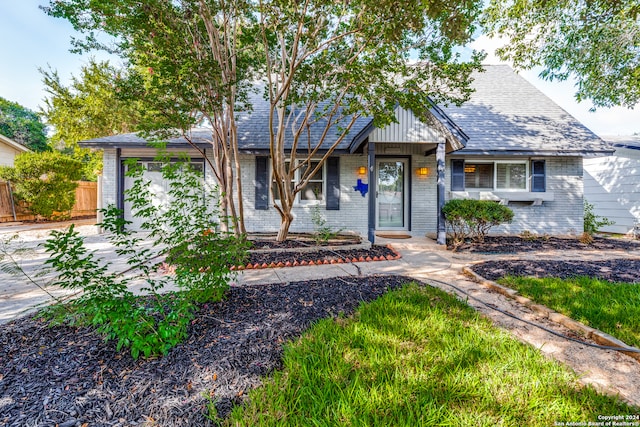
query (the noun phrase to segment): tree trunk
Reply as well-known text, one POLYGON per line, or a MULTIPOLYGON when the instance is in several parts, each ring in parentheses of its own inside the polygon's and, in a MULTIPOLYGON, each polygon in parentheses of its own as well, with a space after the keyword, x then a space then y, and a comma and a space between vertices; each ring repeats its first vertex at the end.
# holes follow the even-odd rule
POLYGON ((281 212, 281 221, 280 228, 277 235, 276 240, 279 242, 285 241, 287 239, 290 226, 293 220, 293 216, 288 212, 281 212))

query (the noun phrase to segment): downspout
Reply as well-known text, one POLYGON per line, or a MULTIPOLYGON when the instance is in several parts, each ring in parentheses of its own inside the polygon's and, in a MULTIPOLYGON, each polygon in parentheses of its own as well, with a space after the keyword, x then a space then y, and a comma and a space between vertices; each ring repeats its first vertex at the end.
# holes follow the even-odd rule
POLYGON ((369 197, 368 202, 368 239, 372 244, 375 243, 375 231, 376 199, 377 192, 375 176, 375 142, 368 142, 368 170, 369 168, 368 177, 368 191, 369 197))
POLYGON ((436 151, 437 173, 437 244, 446 245, 446 224, 443 209, 445 202, 445 143, 438 143, 436 151))

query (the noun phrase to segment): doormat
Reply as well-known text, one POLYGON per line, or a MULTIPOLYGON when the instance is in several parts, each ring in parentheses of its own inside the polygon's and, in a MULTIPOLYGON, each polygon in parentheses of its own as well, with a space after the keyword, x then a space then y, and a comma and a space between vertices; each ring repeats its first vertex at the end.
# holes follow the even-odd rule
POLYGON ((378 237, 390 239, 409 239, 413 236, 406 234, 391 234, 377 233, 376 236, 378 237))

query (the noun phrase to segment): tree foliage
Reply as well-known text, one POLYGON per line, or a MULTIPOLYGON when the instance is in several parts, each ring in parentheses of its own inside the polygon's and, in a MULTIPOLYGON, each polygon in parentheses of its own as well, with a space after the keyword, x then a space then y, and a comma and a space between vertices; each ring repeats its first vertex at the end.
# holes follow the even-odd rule
POLYGON ((57 151, 48 152, 25 152, 16 156, 13 167, 0 167, 0 178, 11 181, 14 187, 14 193, 15 197, 26 202, 30 211, 35 214, 49 219, 67 216, 75 204, 75 191, 78 185, 76 181, 81 178, 82 166, 80 162, 57 151))
POLYGON ((0 134, 26 146, 34 151, 45 151, 49 149, 47 144, 46 127, 42 122, 38 114, 19 104, 0 97, 0 134))
POLYGON ((52 126, 54 131, 49 143, 59 150, 81 161, 84 165, 83 179, 94 180, 102 168, 102 152, 78 147, 78 141, 136 131, 145 107, 143 102, 139 99, 125 98, 120 95, 120 86, 127 78, 127 71, 111 66, 107 60, 99 62, 92 60, 81 68, 80 76, 72 76, 70 85, 66 86, 61 82, 57 71, 40 69, 45 87, 48 94, 41 112, 47 123, 52 126))
POLYGON ((395 120, 394 111, 398 104, 428 121, 431 103, 461 103, 469 98, 470 73, 479 67, 480 55, 475 53, 467 60, 462 59, 456 48, 469 42, 482 2, 473 0, 458 2, 401 2, 386 0, 360 0, 356 1, 310 0, 295 2, 284 0, 263 0, 258 3, 262 46, 265 57, 267 90, 273 127, 270 138, 273 179, 278 194, 274 206, 282 218, 278 240, 285 239, 293 217, 292 210, 297 195, 321 169, 326 160, 346 137, 359 117, 372 117, 376 126, 383 126, 395 120), (326 146, 325 141, 331 133, 337 133, 334 144, 326 146), (295 186, 290 185, 296 172, 300 178, 295 186))
POLYGON ((138 73, 129 80, 124 92, 134 99, 143 99, 149 109, 140 126, 159 140, 175 135, 176 129, 209 163, 224 196, 221 207, 226 218, 232 218, 233 229, 243 232, 241 182, 234 170, 239 170, 235 111, 243 109, 242 101, 248 87, 247 83, 254 65, 255 49, 247 43, 253 18, 248 2, 241 0, 220 1, 214 0, 158 0, 142 2, 130 0, 106 0, 99 2, 83 0, 52 1, 45 11, 51 15, 68 19, 76 29, 85 33, 86 38, 74 42, 78 49, 103 48, 119 54, 128 61, 138 73), (198 124, 211 125, 212 156, 207 155, 194 143, 191 132, 193 126, 198 124), (101 32, 114 36, 112 45, 101 44, 96 35, 101 32))
MULTIPOLYGON (((203 121, 212 125, 213 170, 225 197, 222 208, 225 214, 242 217, 241 181, 233 170, 239 171, 236 112, 248 108, 243 104, 255 71, 262 71, 266 83, 265 96, 269 99, 272 122, 270 141, 273 175, 281 199, 274 205, 283 220, 278 239, 285 239, 293 217, 291 211, 296 197, 349 132, 359 116, 373 117, 377 126, 393 122, 393 110, 398 103, 427 120, 431 102, 462 102, 469 97, 470 72, 479 68, 480 55, 474 53, 469 60, 463 60, 456 48, 469 41, 482 4, 480 0, 453 2, 425 1, 404 3, 388 0, 308 0, 302 1, 280 0, 258 1, 236 0, 157 0, 141 2, 130 0, 55 0, 45 10, 51 15, 65 18, 88 36, 75 42, 77 48, 107 48, 127 58, 140 73, 127 92, 144 98, 156 113, 144 121, 150 131, 180 129, 183 136, 191 142, 191 127, 203 121), (98 31, 115 36, 115 43, 107 47, 95 37, 98 31), (337 143, 330 147, 323 147, 326 135, 338 131, 337 143), (310 139, 310 128, 318 124, 324 128, 319 139, 310 139), (301 178, 293 189, 289 185, 295 173, 301 178), (297 149, 304 153, 297 162, 297 149), (310 158, 320 160, 311 167, 310 158)), ((245 231, 241 218, 235 229, 245 231)))
POLYGON ((504 37, 507 44, 496 51, 501 58, 511 62, 516 68, 529 69, 538 66, 542 67, 541 77, 548 80, 565 80, 571 77, 577 79, 575 98, 579 101, 590 99, 596 107, 623 106, 631 108, 640 101, 640 4, 635 0, 551 0, 547 1, 533 0, 492 0, 486 11, 484 22, 490 36, 504 37))
POLYGON ((80 76, 72 76, 70 84, 66 86, 61 82, 57 71, 40 69, 47 96, 42 113, 48 124, 52 125, 54 131, 50 138, 53 145, 62 144, 67 147, 75 147, 79 141, 89 139, 136 131, 141 118, 144 105, 141 100, 125 100, 118 95, 120 82, 126 79, 126 71, 110 65, 108 61, 97 62, 93 59, 81 68, 80 76))

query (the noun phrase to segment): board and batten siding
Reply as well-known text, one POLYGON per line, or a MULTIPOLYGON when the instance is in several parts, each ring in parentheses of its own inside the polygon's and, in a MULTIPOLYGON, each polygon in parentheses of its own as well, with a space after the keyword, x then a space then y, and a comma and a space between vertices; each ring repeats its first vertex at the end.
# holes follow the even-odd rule
POLYGON ((600 231, 625 234, 633 233, 634 222, 640 222, 640 149, 617 148, 615 154, 611 156, 584 159, 584 185, 585 199, 594 206, 594 214, 615 221, 615 224, 602 227, 600 231))
POLYGON ((396 107, 395 114, 397 122, 393 123, 383 128, 375 128, 369 136, 369 141, 377 143, 395 143, 399 142, 406 143, 433 143, 444 142, 444 137, 436 130, 419 120, 410 110, 406 110, 401 107, 396 107))
POLYGON ((102 193, 101 206, 97 206, 100 208, 105 208, 110 205, 116 205, 117 201, 117 173, 119 166, 117 163, 117 158, 116 149, 108 148, 103 149, 103 172, 101 181, 102 193))

